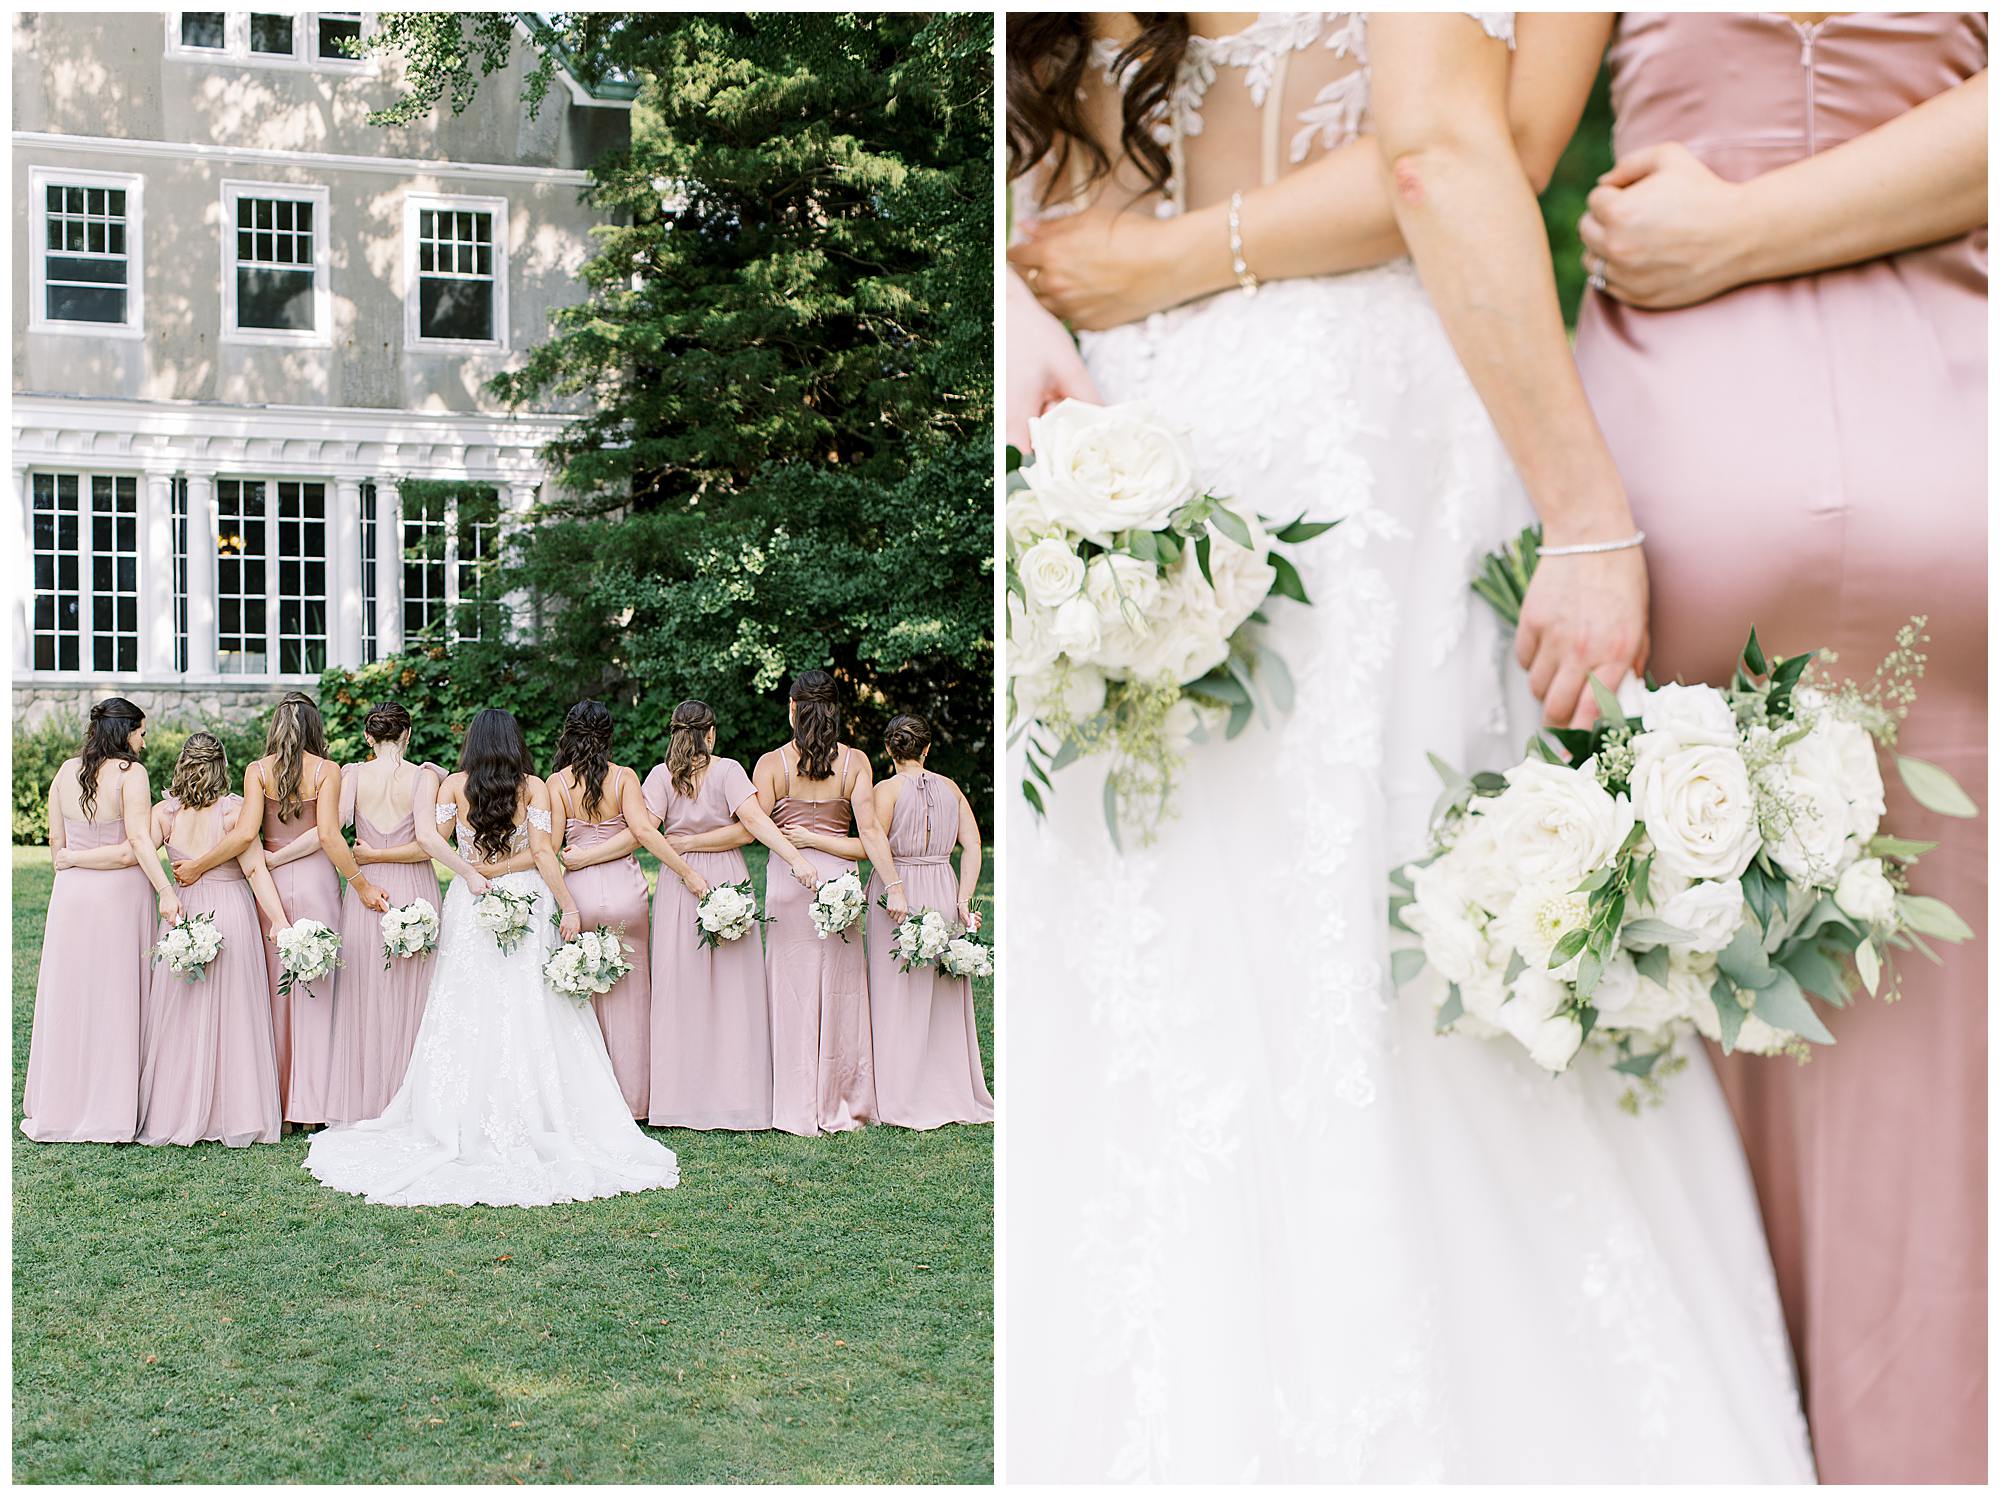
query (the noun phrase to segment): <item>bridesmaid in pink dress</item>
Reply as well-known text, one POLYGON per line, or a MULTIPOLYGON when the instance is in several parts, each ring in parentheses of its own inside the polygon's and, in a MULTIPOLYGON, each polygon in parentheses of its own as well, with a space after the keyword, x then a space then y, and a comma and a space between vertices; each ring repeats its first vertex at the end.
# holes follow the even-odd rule
MULTIPOLYGON (((1576 347, 1586 386, 1648 539, 1654 674, 1724 682, 1753 621, 1768 653, 1833 648, 1836 675, 1867 677, 1911 615, 1928 615, 1928 668, 1899 747, 1947 768, 1986 811, 1986 445, 1985 15, 1978 13, 1782 14, 1624 13, 1610 53, 1619 165, 1591 198, 1586 262, 1608 292, 1587 298, 1576 347)), ((1980 1483, 1986 1476, 1986 822, 1942 819, 1915 806, 1891 772, 1885 831, 1941 843, 1919 866, 1912 887, 1947 900, 1982 936, 1946 950, 1943 966, 1902 962, 1903 999, 1892 1007, 1865 999, 1828 1019, 1839 1042, 1803 1066, 1739 1057, 1720 1068, 1750 1155, 1796 1350, 1822 1481, 1980 1483)))
MULTIPOLYGON (((207 1139, 233 1147, 278 1140, 282 1126, 259 910, 273 929, 287 925, 287 915, 258 848, 250 844, 238 858, 215 865, 192 882, 183 882, 181 896, 185 915, 211 914, 223 941, 200 982, 189 982, 162 963, 153 967, 142 1015, 142 1063, 138 1092, 138 1143, 190 1145, 207 1139)), ((211 734, 197 731, 188 738, 179 756, 169 795, 153 811, 153 829, 178 866, 212 847, 247 816, 243 798, 227 794, 228 776, 222 743, 211 734)))
MULTIPOLYGON (((424 1012, 431 974, 433 954, 395 959, 385 969, 381 939, 381 914, 364 904, 352 884, 343 893, 339 926, 344 960, 334 994, 331 1062, 326 1111, 331 1124, 379 1117, 401 1083, 424 1012)), ((424 899, 441 912, 442 898, 433 864, 415 836, 416 817, 431 815, 440 778, 431 765, 411 765, 405 757, 412 723, 407 710, 390 701, 373 707, 363 722, 371 760, 341 768, 341 822, 355 828, 354 856, 393 908, 424 899)))
MULTIPOLYGON (((950 977, 931 964, 903 973, 894 954, 894 924, 883 905, 887 891, 879 873, 871 876, 868 892, 868 954, 872 1040, 879 1122, 925 1130, 951 1123, 990 1123, 994 1116, 993 1100, 984 1078, 970 979, 950 977)), ((983 858, 979 830, 970 804, 955 783, 924 768, 932 739, 928 722, 914 715, 900 715, 889 722, 884 738, 895 772, 873 790, 877 820, 884 826, 897 871, 907 882, 907 906, 949 913, 960 931, 974 926, 972 906, 983 858), (954 877, 950 860, 954 844, 960 849, 959 870, 954 877)))
MULTIPOLYGON (((766 962, 771 1014, 774 1071, 773 1126, 800 1135, 853 1130, 876 1118, 866 954, 859 920, 846 936, 820 939, 810 917, 811 894, 800 881, 766 880, 766 962)), ((874 814, 872 771, 866 756, 840 742, 836 686, 829 672, 809 669, 794 681, 789 698, 794 740, 760 758, 754 777, 761 805, 780 830, 799 846, 822 882, 854 869, 854 858, 818 848, 819 839, 848 839, 851 825, 885 883, 896 918, 908 910, 903 885, 874 814)))
MULTIPOLYGON (((609 761, 613 720, 603 704, 588 700, 575 704, 566 716, 556 750, 556 770, 548 782, 553 814, 564 822, 565 881, 576 901, 583 929, 609 925, 622 939, 632 971, 608 992, 593 999, 597 1017, 622 1092, 635 1120, 647 1121, 651 1098, 653 1029, 648 886, 634 852, 639 840, 631 829, 631 811, 644 808, 636 771, 609 761)), ((692 875, 687 863, 669 848, 662 861, 683 883, 692 875)))
POLYGON ((651 960, 652 1080, 650 1119, 653 1126, 758 1131, 773 1126, 773 1061, 764 951, 756 930, 737 940, 705 947, 695 921, 698 902, 715 885, 740 883, 750 876, 741 848, 760 840, 806 884, 817 872, 764 813, 755 787, 736 759, 715 756, 716 718, 706 703, 685 700, 673 712, 667 761, 652 768, 643 785, 643 815, 626 814, 627 824, 664 863, 668 851, 684 858, 689 871, 678 883, 661 878, 655 900, 651 960))
POLYGON ((25 1089, 22 1132, 38 1142, 132 1142, 137 1130, 141 1013, 155 928, 155 898, 162 927, 180 920, 180 901, 161 867, 150 828, 151 792, 139 758, 146 730, 143 711, 124 698, 111 698, 93 705, 80 756, 61 765, 48 793, 49 834, 55 871, 43 941, 25 1089))

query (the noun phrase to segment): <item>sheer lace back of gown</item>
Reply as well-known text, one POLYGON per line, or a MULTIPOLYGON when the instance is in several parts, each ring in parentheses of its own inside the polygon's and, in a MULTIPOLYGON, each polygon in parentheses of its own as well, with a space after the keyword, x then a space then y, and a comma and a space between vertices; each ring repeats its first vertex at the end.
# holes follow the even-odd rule
MULTIPOLYGON (((456 821, 455 842, 460 854, 470 860, 477 857, 473 831, 469 824, 459 818, 460 807, 453 801, 440 801, 435 806, 434 813, 437 824, 442 826, 456 821)), ((526 808, 525 819, 514 828, 509 845, 510 852, 518 852, 527 846, 530 825, 546 833, 552 833, 553 825, 551 812, 531 806, 526 808)))

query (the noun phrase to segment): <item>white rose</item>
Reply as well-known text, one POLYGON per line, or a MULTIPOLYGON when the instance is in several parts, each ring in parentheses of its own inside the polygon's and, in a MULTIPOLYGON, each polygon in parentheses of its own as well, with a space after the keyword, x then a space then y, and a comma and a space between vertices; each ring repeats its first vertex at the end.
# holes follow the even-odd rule
POLYGON ((1499 1009, 1499 1025, 1527 1050, 1531 1059, 1544 1069, 1557 1074, 1565 1070, 1582 1044, 1583 1036, 1579 1020, 1561 1011, 1569 997, 1565 985, 1548 974, 1530 969, 1515 979, 1511 999, 1499 1009))
POLYGON ((1639 719, 1643 717, 1645 704, 1650 694, 1641 677, 1627 673, 1615 693, 1620 709, 1628 719, 1639 719))
POLYGON ((1048 635, 1049 610, 1030 607, 1023 598, 1009 591, 1006 597, 1008 616, 1007 640, 1009 673, 1015 676, 1030 675, 1043 671, 1054 663, 1061 651, 1048 635))
POLYGON ((1520 883, 1575 883, 1612 861, 1633 826, 1633 806, 1622 797, 1614 798, 1603 789, 1590 762, 1576 768, 1532 760, 1507 771, 1508 789, 1480 807, 1520 883))
POLYGON ((1187 590, 1207 595, 1219 618, 1219 633, 1224 639, 1231 635, 1263 604, 1278 576, 1268 560, 1272 541, 1257 515, 1230 504, 1229 509, 1247 526, 1253 543, 1246 549, 1223 535, 1210 520, 1208 528, 1211 535, 1210 568, 1213 586, 1203 577, 1197 560, 1191 559, 1183 574, 1187 590))
POLYGON ((1726 698, 1712 686, 1671 683, 1647 693, 1641 713, 1646 736, 1657 736, 1661 742, 1680 749, 1700 745, 1735 746, 1738 740, 1734 714, 1726 698))
POLYGON ((1451 853, 1426 866, 1410 868, 1416 902, 1404 908, 1402 919, 1420 937, 1428 962, 1450 983, 1467 986, 1493 966, 1493 955, 1483 924, 1462 882, 1451 853))
POLYGON ((1197 680, 1224 662, 1228 655, 1228 636, 1219 629, 1219 615, 1187 612, 1157 623, 1145 638, 1134 643, 1124 658, 1133 678, 1182 684, 1197 680))
POLYGON ((1763 816, 1772 860, 1793 882, 1818 887, 1832 888, 1843 868, 1859 851, 1849 843, 1850 810, 1836 787, 1774 767, 1762 776, 1763 816))
POLYGON ((1618 950, 1604 969, 1592 993, 1591 1001, 1606 1025, 1615 1028, 1645 1032, 1658 1031, 1682 1016, 1682 999, 1669 985, 1664 986, 1642 975, 1629 954, 1618 950))
POLYGON ((1835 902, 1844 913, 1868 926, 1881 927, 1889 925, 1894 918, 1896 890, 1887 878, 1881 858, 1866 858, 1855 863, 1842 875, 1834 894, 1835 902))
POLYGON ((1740 879, 1693 881, 1655 906, 1655 918, 1687 932, 1689 937, 1661 943, 1635 937, 1627 943, 1632 949, 1642 950, 1658 944, 1704 953, 1718 952, 1727 947, 1744 920, 1745 905, 1740 879))
POLYGON ((1034 461, 1022 472, 1051 519, 1096 544, 1109 545, 1116 533, 1133 529, 1158 530, 1195 491, 1191 455, 1183 439, 1141 402, 1097 407, 1068 398, 1029 422, 1034 461))
POLYGON ((1018 559, 1017 572, 1030 602, 1053 609, 1074 596, 1082 589, 1085 571, 1084 561, 1070 545, 1056 538, 1045 538, 1035 543, 1018 559))
POLYGON ((1005 526, 1009 539, 1017 549, 1024 550, 1045 536, 1060 535, 1062 528, 1051 516, 1042 499, 1031 489, 1023 488, 1011 493, 1006 501, 1005 526))
POLYGON ((1049 616, 1046 633, 1049 640, 1058 650, 1076 660, 1087 660, 1096 654, 1103 639, 1098 611, 1084 597, 1073 597, 1059 607, 1049 616))
POLYGON ((1635 763, 1629 779, 1633 805, 1655 847, 1659 865, 1688 879, 1738 879, 1761 845, 1757 804, 1742 757, 1733 744, 1680 746, 1673 739, 1647 731, 1633 740, 1635 763))
POLYGON ((1123 553, 1100 553, 1089 560, 1082 592, 1093 606, 1104 634, 1112 641, 1143 638, 1150 626, 1167 612, 1161 608, 1163 587, 1157 565, 1123 553))
POLYGON ((1470 813, 1461 821, 1459 834, 1452 848, 1453 861, 1470 900, 1491 914, 1505 909, 1522 884, 1509 852, 1500 839, 1498 826, 1485 812, 1495 801, 1483 797, 1474 800, 1470 813))
POLYGON ((1875 834, 1885 810, 1884 790, 1874 739, 1858 724, 1824 711, 1814 718, 1809 734, 1786 751, 1786 768, 1796 775, 1833 789, 1847 805, 1849 813, 1848 834, 1863 844, 1875 834))

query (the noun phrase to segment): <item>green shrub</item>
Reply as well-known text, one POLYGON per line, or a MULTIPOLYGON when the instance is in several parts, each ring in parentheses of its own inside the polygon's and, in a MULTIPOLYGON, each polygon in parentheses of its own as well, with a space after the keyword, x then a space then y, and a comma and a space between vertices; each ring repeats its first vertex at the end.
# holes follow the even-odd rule
MULTIPOLYGON (((12 737, 12 842, 19 844, 47 844, 47 789, 64 761, 78 754, 82 740, 83 716, 74 711, 53 714, 32 730, 15 723, 12 737)), ((202 728, 215 734, 224 744, 232 789, 240 794, 245 766, 262 754, 271 712, 268 708, 241 720, 161 718, 149 719, 146 745, 140 757, 156 799, 165 794, 179 752, 189 734, 202 728)))

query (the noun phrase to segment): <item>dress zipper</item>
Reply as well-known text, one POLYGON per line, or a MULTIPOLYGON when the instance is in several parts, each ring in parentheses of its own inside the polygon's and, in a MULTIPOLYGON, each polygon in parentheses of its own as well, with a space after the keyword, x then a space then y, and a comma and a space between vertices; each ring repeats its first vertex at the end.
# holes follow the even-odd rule
POLYGON ((1817 22, 1799 27, 1801 46, 1801 66, 1804 74, 1806 151, 1808 156, 1816 154, 1816 70, 1814 65, 1813 48, 1822 22, 1817 22))

